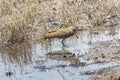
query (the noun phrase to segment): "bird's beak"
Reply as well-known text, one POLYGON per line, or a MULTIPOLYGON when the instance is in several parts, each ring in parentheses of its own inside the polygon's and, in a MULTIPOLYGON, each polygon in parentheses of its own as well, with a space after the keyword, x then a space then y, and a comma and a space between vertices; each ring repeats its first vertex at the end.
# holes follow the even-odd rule
POLYGON ((74 31, 74 34, 78 40, 78 37, 76 33, 76 31, 74 31))

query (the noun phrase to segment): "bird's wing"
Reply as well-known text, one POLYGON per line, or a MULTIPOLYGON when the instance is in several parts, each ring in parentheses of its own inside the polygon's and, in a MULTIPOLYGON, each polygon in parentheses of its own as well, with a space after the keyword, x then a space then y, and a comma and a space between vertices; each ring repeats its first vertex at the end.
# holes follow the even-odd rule
POLYGON ((51 30, 53 31, 48 31, 48 33, 52 33, 57 31, 55 30, 51 30))

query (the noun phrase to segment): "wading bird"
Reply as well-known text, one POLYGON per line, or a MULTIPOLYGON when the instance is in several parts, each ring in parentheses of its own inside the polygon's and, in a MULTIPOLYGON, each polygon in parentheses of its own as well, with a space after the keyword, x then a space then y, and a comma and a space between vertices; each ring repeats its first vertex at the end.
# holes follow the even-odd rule
POLYGON ((61 41, 63 46, 65 46, 64 41, 65 39, 71 36, 76 35, 77 39, 78 37, 76 34, 76 32, 77 28, 75 27, 71 26, 67 28, 61 28, 57 30, 56 30, 46 33, 44 38, 46 39, 49 38, 47 39, 56 38, 62 39, 62 41, 61 41))

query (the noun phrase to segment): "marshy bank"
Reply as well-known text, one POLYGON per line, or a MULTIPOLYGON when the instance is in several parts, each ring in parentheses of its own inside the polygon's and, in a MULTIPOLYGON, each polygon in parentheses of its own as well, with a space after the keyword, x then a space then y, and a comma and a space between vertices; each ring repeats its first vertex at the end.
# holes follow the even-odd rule
POLYGON ((0 67, 0 80, 39 80, 49 80, 47 79, 54 80, 93 80, 119 80, 120 78, 119 74, 120 64, 119 60, 120 58, 120 20, 119 15, 120 17, 120 1, 118 0, 63 0, 22 0, 18 1, 14 0, 1 0, 0 3, 0 67), (58 29, 67 27, 72 25, 79 28, 78 29, 76 34, 79 38, 77 40, 75 36, 72 36, 65 40, 65 44, 69 47, 63 47, 60 39, 45 40, 44 37, 46 32, 53 31, 58 29))

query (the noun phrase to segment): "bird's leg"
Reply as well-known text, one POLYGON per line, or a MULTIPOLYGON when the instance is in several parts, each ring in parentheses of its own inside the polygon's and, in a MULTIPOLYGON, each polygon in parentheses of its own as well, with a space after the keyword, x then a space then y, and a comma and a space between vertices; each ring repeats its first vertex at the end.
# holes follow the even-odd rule
POLYGON ((78 37, 76 33, 76 31, 74 31, 74 34, 78 40, 78 37))
POLYGON ((65 46, 64 41, 66 38, 63 38, 62 43, 63 46, 65 46))

